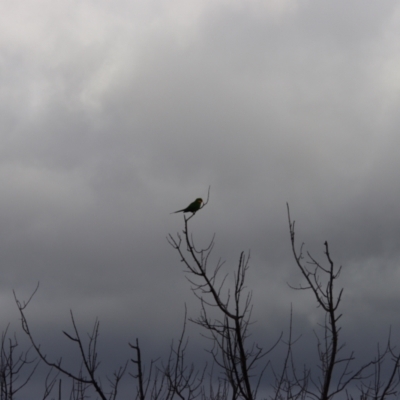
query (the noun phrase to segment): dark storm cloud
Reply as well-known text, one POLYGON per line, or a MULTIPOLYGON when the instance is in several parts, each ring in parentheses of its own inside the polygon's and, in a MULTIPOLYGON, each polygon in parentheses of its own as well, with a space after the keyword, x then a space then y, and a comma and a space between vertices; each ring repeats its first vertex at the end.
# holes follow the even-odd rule
POLYGON ((42 284, 29 312, 42 339, 51 333, 53 340, 67 323, 71 308, 85 329, 97 315, 102 322, 107 343, 118 342, 118 354, 125 354, 127 341, 137 336, 144 337, 149 348, 160 349, 179 333, 186 301, 191 317, 199 308, 189 289, 179 257, 167 243, 164 236, 182 230, 182 216, 168 214, 185 206, 199 196, 205 198, 211 184, 210 204, 190 222, 197 241, 203 245, 216 233, 215 259, 224 258, 227 273, 235 267, 241 250, 252 252, 248 286, 254 290, 254 318, 260 322, 255 335, 262 338, 274 327, 268 341, 286 327, 292 302, 299 332, 309 333, 321 317, 311 297, 288 289, 287 282, 296 285, 300 279, 290 252, 286 201, 296 222, 299 245, 304 240, 314 255, 323 258, 323 241, 330 241, 332 257, 343 267, 341 284, 345 287, 344 304, 350 343, 356 343, 359 325, 370 343, 387 334, 386 328, 396 318, 399 227, 398 94, 399 87, 397 47, 399 12, 396 2, 294 2, 200 3, 128 4, 123 2, 56 6, 45 1, 20 11, 12 5, 3 5, 3 18, 14 21, 4 25, 0 104, 2 127, 0 182, 3 188, 0 203, 2 266, 1 295, 5 300, 4 319, 17 321, 11 295, 12 287, 26 298, 39 280, 42 284), (371 309, 379 316, 380 332, 368 326, 371 309))

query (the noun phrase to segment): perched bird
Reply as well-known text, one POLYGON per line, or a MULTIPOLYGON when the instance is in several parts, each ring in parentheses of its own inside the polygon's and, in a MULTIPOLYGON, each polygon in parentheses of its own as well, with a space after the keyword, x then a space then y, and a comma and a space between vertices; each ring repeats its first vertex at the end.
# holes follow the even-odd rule
POLYGON ((184 209, 173 212, 174 213, 183 212, 185 213, 190 212, 194 214, 199 210, 203 202, 204 201, 200 198, 198 198, 193 202, 190 205, 184 209))

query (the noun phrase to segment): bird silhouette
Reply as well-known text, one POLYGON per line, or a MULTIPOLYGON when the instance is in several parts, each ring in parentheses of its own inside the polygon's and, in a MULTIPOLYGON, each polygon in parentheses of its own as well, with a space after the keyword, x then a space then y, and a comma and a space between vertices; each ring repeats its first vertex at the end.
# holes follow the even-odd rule
POLYGON ((190 212, 194 214, 200 209, 203 202, 204 201, 200 198, 197 198, 197 199, 184 209, 173 212, 174 213, 183 212, 185 213, 190 212))

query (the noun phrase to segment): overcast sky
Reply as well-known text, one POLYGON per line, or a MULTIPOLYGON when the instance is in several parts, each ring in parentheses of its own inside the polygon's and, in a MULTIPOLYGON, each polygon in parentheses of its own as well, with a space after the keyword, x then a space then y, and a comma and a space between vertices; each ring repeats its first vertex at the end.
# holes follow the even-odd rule
MULTIPOLYGON (((299 244, 304 241, 315 257, 323 261, 324 240, 329 242, 332 259, 343 268, 337 288, 344 287, 342 330, 349 351, 370 348, 373 357, 378 340, 384 343, 391 325, 393 338, 399 337, 400 271, 399 156, 400 138, 400 4, 393 0, 151 0, 90 0, 68 1, 24 0, 0 2, 0 115, 1 127, 0 166, 1 330, 9 323, 22 339, 12 289, 25 300, 40 281, 40 289, 26 313, 38 339, 55 358, 62 355, 66 341, 61 331, 70 329, 69 312, 72 308, 82 332, 89 330, 97 316, 101 323, 101 343, 112 367, 132 355, 126 345, 139 337, 149 358, 167 351, 170 341, 179 335, 186 302, 189 317, 198 317, 199 304, 191 293, 178 255, 167 243, 166 236, 183 230, 183 214, 170 214, 211 191, 209 202, 189 223, 198 245, 206 245, 215 232, 214 260, 225 259, 226 272, 234 272, 241 251, 251 252, 248 286, 254 297, 255 336, 267 347, 288 324, 292 303, 296 332, 303 335, 303 350, 316 345, 312 331, 322 315, 310 293, 291 291, 286 283, 300 283, 300 276, 291 254, 286 207, 289 202, 299 244)), ((198 329, 190 328, 191 349, 205 358, 198 329)))

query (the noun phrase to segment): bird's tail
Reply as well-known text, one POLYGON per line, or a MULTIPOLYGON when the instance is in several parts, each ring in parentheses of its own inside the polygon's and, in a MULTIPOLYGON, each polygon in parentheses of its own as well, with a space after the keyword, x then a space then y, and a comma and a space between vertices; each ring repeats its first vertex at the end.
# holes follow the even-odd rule
POLYGON ((171 213, 170 214, 182 212, 186 209, 181 209, 183 210, 179 210, 171 213))

